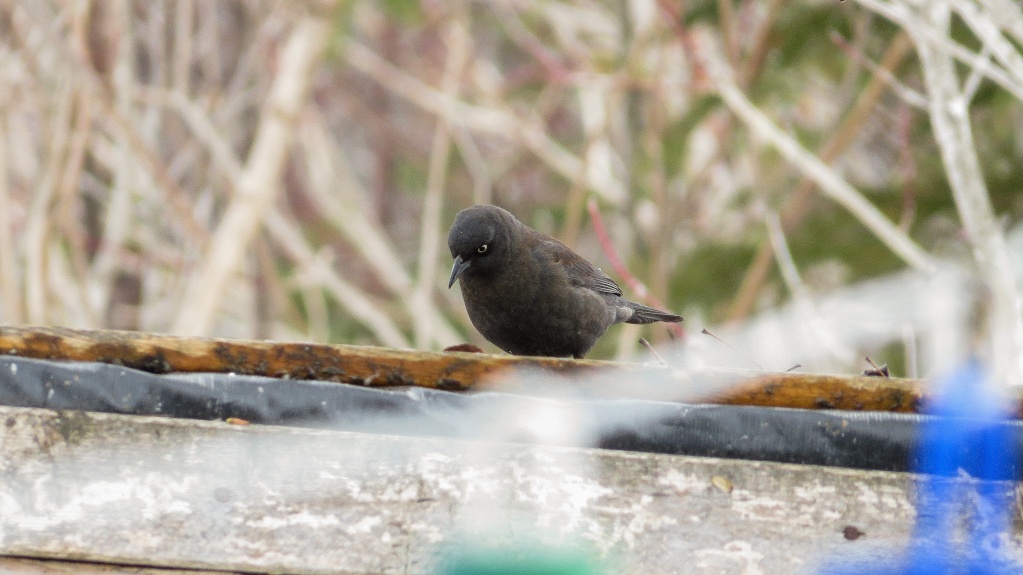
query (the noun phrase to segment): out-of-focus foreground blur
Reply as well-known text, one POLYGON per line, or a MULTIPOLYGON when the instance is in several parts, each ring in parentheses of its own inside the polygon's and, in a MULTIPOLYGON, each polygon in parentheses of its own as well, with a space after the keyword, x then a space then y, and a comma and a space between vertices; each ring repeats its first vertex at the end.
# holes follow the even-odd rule
MULTIPOLYGON (((1012 0, 879 0, 519 1, 109 1, 1 0, 0 5, 0 322, 367 344, 436 349, 464 341, 487 345, 469 323, 457 289, 447 290, 446 231, 456 211, 475 202, 501 205, 535 228, 559 238, 619 280, 629 298, 665 306, 686 316, 688 358, 699 364, 749 366, 752 360, 772 369, 860 371, 866 354, 902 375, 926 375, 968 354, 987 358, 1003 378, 1023 385, 1023 317, 1021 303, 1023 192, 1023 10, 1012 0), (707 326, 749 359, 698 332, 707 326), (594 231, 595 215, 609 231, 606 242, 594 231), (618 256, 632 277, 612 265, 618 256)), ((602 339, 590 357, 632 357, 640 337, 673 346, 664 327, 618 326, 602 339)))

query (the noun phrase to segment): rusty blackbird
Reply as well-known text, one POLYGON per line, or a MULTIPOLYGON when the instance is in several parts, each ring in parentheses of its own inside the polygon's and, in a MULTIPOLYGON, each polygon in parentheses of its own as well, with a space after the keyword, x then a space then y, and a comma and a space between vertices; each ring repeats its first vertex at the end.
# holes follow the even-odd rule
POLYGON ((475 205, 458 212, 448 236, 448 245, 454 261, 448 287, 460 280, 462 296, 472 323, 490 342, 511 354, 582 358, 611 324, 622 322, 640 324, 683 321, 681 316, 655 309, 624 299, 620 287, 602 271, 558 241, 525 225, 504 209, 490 205, 475 205))

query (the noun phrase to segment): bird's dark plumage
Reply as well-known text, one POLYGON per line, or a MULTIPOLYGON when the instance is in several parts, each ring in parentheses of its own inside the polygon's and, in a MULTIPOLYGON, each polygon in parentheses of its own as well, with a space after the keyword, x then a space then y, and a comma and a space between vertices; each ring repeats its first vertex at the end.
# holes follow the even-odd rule
POLYGON ((458 213, 448 236, 448 245, 454 261, 448 287, 459 279, 465 305, 473 325, 490 341, 507 352, 520 355, 567 356, 582 358, 611 324, 622 322, 640 324, 683 321, 680 316, 652 308, 624 299, 620 288, 610 277, 560 242, 521 223, 508 211, 492 205, 474 205, 458 213))

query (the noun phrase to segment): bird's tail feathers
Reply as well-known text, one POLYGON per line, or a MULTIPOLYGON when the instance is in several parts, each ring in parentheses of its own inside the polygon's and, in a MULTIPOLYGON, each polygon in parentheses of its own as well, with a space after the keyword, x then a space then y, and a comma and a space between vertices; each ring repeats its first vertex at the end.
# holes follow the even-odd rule
POLYGON ((649 307, 643 305, 635 302, 628 301, 627 306, 635 311, 629 319, 625 320, 626 323, 635 324, 647 324, 657 322, 664 322, 675 323, 683 321, 683 317, 679 315, 649 307))

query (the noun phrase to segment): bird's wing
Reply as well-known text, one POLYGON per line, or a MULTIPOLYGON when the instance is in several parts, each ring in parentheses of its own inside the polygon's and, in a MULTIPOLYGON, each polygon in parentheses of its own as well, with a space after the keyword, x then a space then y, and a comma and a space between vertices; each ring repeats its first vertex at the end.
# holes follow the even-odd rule
POLYGON ((542 243, 541 248, 546 257, 563 267, 571 284, 577 286, 586 288, 597 292, 620 296, 622 295, 621 288, 606 274, 600 269, 594 266, 588 261, 557 240, 550 239, 542 243))

